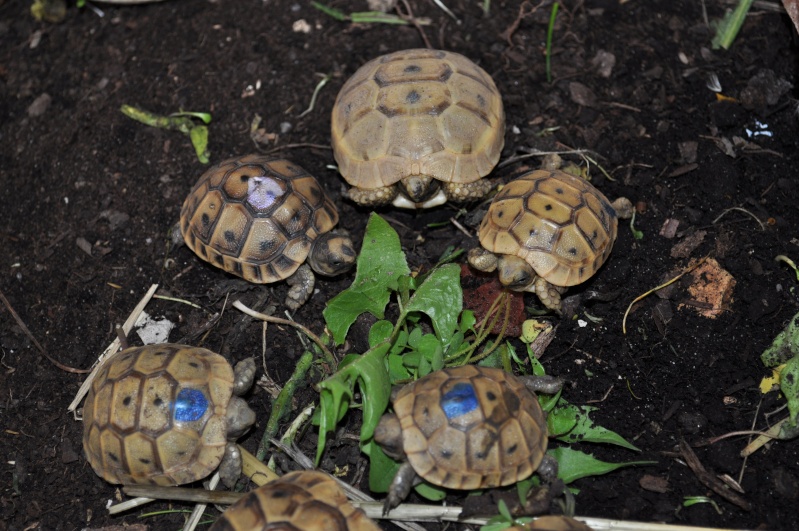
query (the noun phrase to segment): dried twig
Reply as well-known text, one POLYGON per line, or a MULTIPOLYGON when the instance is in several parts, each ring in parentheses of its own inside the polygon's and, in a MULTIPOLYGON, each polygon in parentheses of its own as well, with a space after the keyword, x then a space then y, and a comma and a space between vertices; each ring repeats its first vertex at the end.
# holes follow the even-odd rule
POLYGON ((715 224, 723 217, 728 213, 732 211, 739 211, 747 214, 757 221, 762 231, 765 231, 765 225, 761 222, 759 218, 749 211, 741 207, 732 207, 725 210, 718 216, 713 220, 712 224, 715 224))
POLYGON ((30 331, 21 318, 11 305, 10 303, 1 290, 0 291, 0 298, 5 306, 20 328, 45 358, 58 368, 65 371, 73 373, 86 373, 90 372, 87 370, 70 367, 63 364, 48 355, 46 351, 30 331))
POLYGON ((688 443, 684 439, 680 439, 680 450, 683 458, 699 480, 704 485, 731 503, 747 511, 751 510, 751 504, 745 499, 729 489, 723 482, 705 469, 688 443))
MULTIPOLYGON (((68 411, 75 412, 78 406, 88 391, 103 361, 113 354, 117 352, 120 346, 120 341, 117 337, 105 350, 98 358, 93 367, 91 372, 81 386, 72 402, 68 407, 68 411)), ((153 284, 128 317, 122 328, 125 335, 129 334, 145 307, 153 296, 158 287, 158 284, 153 284)))
POLYGON ((299 330, 312 340, 320 349, 323 353, 328 363, 334 368, 337 364, 336 359, 332 352, 327 348, 323 341, 306 327, 299 323, 289 320, 263 314, 255 311, 249 308, 237 300, 232 305, 246 314, 261 320, 273 323, 285 325, 293 327, 299 330))

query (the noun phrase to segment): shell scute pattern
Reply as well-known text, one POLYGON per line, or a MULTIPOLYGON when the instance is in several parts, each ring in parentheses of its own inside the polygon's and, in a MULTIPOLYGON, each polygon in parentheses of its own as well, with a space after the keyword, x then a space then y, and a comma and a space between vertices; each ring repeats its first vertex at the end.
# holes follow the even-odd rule
POLYGON ((498 161, 504 142, 504 114, 501 98, 493 81, 485 71, 461 55, 437 50, 414 49, 397 52, 379 57, 365 64, 345 83, 338 96, 332 117, 332 133, 334 153, 341 174, 349 184, 357 188, 370 189, 393 185, 405 177, 413 175, 427 175, 444 182, 471 183, 488 174, 498 161))
POLYGON ((227 160, 211 168, 202 175, 182 206, 180 227, 186 244, 201 257, 220 268, 255 283, 270 283, 285 279, 293 274, 305 260, 315 239, 331 230, 338 221, 338 212, 315 178, 300 167, 284 159, 271 159, 256 154, 227 160))
POLYGON ((591 277, 607 259, 616 237, 618 221, 615 211, 605 196, 586 181, 557 170, 536 170, 527 173, 508 184, 495 198, 480 227, 479 234, 481 245, 491 252, 518 256, 528 262, 535 270, 537 274, 556 286, 574 286, 591 277))
POLYGON ((378 531, 379 529, 363 512, 350 504, 341 488, 325 473, 313 471, 289 473, 246 494, 220 517, 209 530, 214 531, 240 531, 256 529, 295 529, 307 531, 378 531))
POLYGON ((151 483, 161 485, 173 485, 187 483, 206 476, 217 467, 223 455, 226 441, 226 427, 225 412, 232 393, 234 377, 232 369, 224 358, 208 350, 178 345, 159 345, 132 348, 119 353, 105 362, 90 388, 84 407, 84 449, 89 462, 98 475, 113 483, 151 483))
POLYGON ((511 484, 532 474, 543 459, 547 444, 545 417, 536 399, 519 379, 498 369, 468 366, 440 370, 403 388, 394 401, 394 410, 402 427, 403 449, 416 473, 433 484, 460 489, 495 487, 511 484))

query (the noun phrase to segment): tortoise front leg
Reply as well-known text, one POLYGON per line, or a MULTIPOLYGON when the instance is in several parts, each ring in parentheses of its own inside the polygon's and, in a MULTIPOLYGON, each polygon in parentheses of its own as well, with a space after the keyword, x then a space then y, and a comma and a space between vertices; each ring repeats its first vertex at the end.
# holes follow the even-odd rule
POLYGON ((412 487, 420 481, 415 471, 409 462, 404 462, 397 472, 393 480, 384 504, 383 515, 387 515, 391 510, 399 505, 408 495, 412 487))
POLYGON ((220 478, 224 485, 230 489, 234 488, 241 474, 242 466, 242 455, 236 444, 232 442, 228 442, 226 446, 224 454, 218 470, 220 478))
POLYGON ((539 276, 534 283, 535 293, 541 301, 544 306, 555 311, 558 315, 562 314, 561 294, 567 289, 565 287, 555 286, 551 284, 539 276))
POLYGON ((287 295, 285 302, 286 306, 292 310, 296 310, 308 300, 313 292, 315 281, 315 277, 309 265, 304 263, 296 270, 294 274, 287 278, 286 281, 291 287, 287 295))

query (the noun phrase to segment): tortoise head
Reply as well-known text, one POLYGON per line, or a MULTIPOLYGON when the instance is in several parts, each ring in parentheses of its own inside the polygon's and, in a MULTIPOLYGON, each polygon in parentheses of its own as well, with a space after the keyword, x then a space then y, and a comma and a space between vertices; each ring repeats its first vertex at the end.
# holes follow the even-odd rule
POLYGON ((439 189, 438 181, 431 176, 427 175, 411 175, 402 179, 398 184, 402 193, 407 196, 410 201, 414 203, 422 203, 436 194, 439 189))
POLYGON ((355 263, 357 255, 352 241, 349 236, 335 232, 329 232, 318 237, 314 242, 308 257, 307 261, 311 267, 316 273, 327 276, 335 276, 349 270, 355 263))
POLYGON ((227 439, 234 441, 248 431, 250 427, 254 425, 255 421, 255 413, 250 409, 245 400, 236 396, 231 396, 226 412, 227 430, 227 439))
POLYGON ((523 259, 519 257, 511 255, 504 255, 500 257, 497 268, 500 283, 509 289, 516 291, 529 291, 537 276, 533 267, 523 259))
POLYGON ((382 416, 374 430, 374 441, 383 448, 384 453, 393 459, 401 461, 405 459, 405 453, 403 449, 402 434, 402 430, 399 419, 395 414, 387 413, 382 416))

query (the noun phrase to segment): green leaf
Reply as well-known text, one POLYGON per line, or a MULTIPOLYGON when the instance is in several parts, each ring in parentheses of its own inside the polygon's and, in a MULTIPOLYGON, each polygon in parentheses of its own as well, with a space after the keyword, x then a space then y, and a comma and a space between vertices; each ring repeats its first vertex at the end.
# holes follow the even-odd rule
POLYGON ((315 1, 311 1, 311 5, 315 8, 332 17, 337 20, 341 21, 345 21, 349 18, 345 13, 339 10, 325 5, 315 1))
POLYGON ((447 264, 432 271, 411 297, 405 311, 410 312, 418 311, 427 314, 430 318, 436 333, 444 345, 448 345, 458 327, 458 318, 462 308, 462 290, 460 284, 460 266, 453 264, 447 264))
POLYGON ((547 430, 550 437, 563 437, 571 431, 577 424, 577 420, 578 410, 576 406, 568 405, 564 407, 559 405, 547 417, 547 430))
POLYGON ((389 354, 388 361, 390 380, 392 384, 399 381, 405 381, 412 378, 412 374, 407 369, 404 361, 404 357, 397 354, 389 354))
POLYGON ((474 327, 476 323, 476 318, 472 310, 463 310, 460 318, 459 325, 459 329, 462 333, 466 334, 468 332, 474 332, 474 327))
POLYGON ((397 233, 381 218, 373 213, 369 219, 361 251, 357 263, 356 275, 352 285, 329 301, 323 313, 327 325, 337 345, 344 343, 348 329, 361 313, 368 312, 379 319, 383 318, 385 308, 389 301, 392 289, 396 287, 399 278, 410 273, 397 233))
POLYGON ((788 406, 790 420, 790 424, 796 426, 797 416, 799 412, 799 356, 796 356, 787 363, 780 373, 780 390, 786 398, 788 406))
POLYGON ((349 363, 345 366, 340 366, 337 372, 319 384, 320 392, 320 412, 318 417, 320 432, 316 458, 318 464, 324 449, 327 434, 333 430, 349 408, 357 385, 362 394, 363 418, 361 430, 361 441, 364 442, 371 438, 376 425, 389 403, 391 384, 384 362, 384 358, 390 346, 387 342, 379 345, 360 356, 354 355, 347 356, 349 363))
POLYGON ((425 334, 421 339, 418 346, 418 350, 430 364, 432 371, 439 370, 444 366, 443 357, 443 349, 440 341, 434 334, 425 334))
POLYGON ((381 342, 388 341, 391 337, 394 327, 390 321, 380 320, 373 324, 369 332, 368 342, 370 347, 373 347, 381 342))
POLYGON ((440 487, 431 484, 426 482, 423 482, 413 488, 416 492, 416 493, 425 498, 431 501, 439 501, 443 500, 446 496, 446 490, 440 487))
POLYGON ((799 312, 792 319, 782 332, 777 335, 770 346, 761 354, 761 359, 765 366, 771 368, 776 367, 799 355, 799 312))
POLYGON ((388 492, 394 477, 402 464, 385 455, 381 447, 372 440, 363 447, 364 452, 368 454, 370 459, 369 488, 373 493, 383 493, 388 492))
POLYGON ((751 6, 754 0, 739 0, 735 10, 731 12, 727 11, 724 17, 719 21, 715 21, 716 33, 712 41, 712 46, 714 50, 720 47, 727 49, 731 46, 741 28, 751 6))
POLYGON ((590 406, 574 406, 562 399, 555 410, 550 413, 547 423, 551 436, 556 437, 560 440, 568 443, 585 442, 614 444, 640 453, 640 449, 630 443, 615 432, 594 424, 589 417, 589 413, 598 409, 590 406), (549 424, 552 418, 552 425, 549 424))
POLYGON ((209 163, 208 140, 208 128, 203 125, 193 126, 189 131, 189 135, 199 161, 204 164, 209 163))
POLYGON ((597 475, 602 475, 626 466, 636 466, 656 464, 656 461, 634 461, 622 463, 610 463, 601 461, 588 454, 565 447, 557 448, 546 453, 556 458, 559 464, 558 477, 568 484, 580 478, 597 475))

